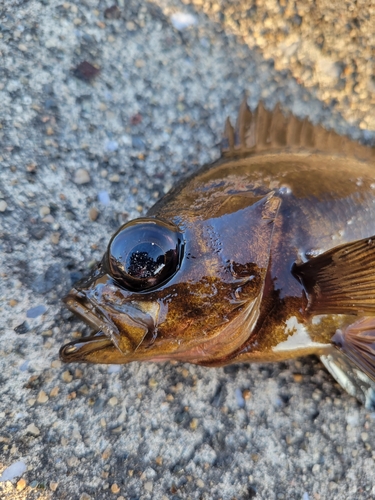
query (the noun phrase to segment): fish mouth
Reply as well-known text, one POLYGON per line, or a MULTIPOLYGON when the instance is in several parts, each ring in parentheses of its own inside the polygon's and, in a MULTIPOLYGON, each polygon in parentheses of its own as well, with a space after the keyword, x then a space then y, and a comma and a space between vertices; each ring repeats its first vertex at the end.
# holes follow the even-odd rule
POLYGON ((63 298, 63 302, 65 303, 69 310, 73 312, 77 316, 87 324, 95 330, 99 331, 102 327, 102 322, 100 317, 100 313, 93 303, 89 301, 85 293, 82 292, 77 289, 72 289, 67 296, 63 298))
POLYGON ((72 341, 62 346, 59 351, 60 359, 64 362, 79 362, 86 358, 89 358, 96 354, 96 355, 101 351, 105 351, 114 346, 112 341, 100 330, 94 334, 84 338, 72 341))
POLYGON ((87 362, 112 364, 129 362, 140 345, 149 337, 153 338, 154 326, 153 318, 131 304, 125 304, 119 308, 109 304, 102 306, 86 293, 74 288, 69 293, 63 300, 67 307, 82 320, 93 329, 93 333, 88 336, 68 342, 61 347, 59 352, 60 358, 63 362, 87 362), (114 318, 121 322, 121 333, 115 322, 114 318), (129 330, 128 334, 123 335, 125 330, 129 330))

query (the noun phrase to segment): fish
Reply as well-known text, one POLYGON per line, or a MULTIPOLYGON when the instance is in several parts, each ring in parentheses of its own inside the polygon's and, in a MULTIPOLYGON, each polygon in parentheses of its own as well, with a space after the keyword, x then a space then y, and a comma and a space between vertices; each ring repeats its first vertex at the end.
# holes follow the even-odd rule
POLYGON ((63 345, 60 350, 61 361, 112 364, 147 361, 155 362, 173 360, 211 367, 254 362, 277 362, 313 354, 318 356, 326 368, 346 391, 370 408, 375 408, 375 148, 364 145, 283 111, 279 104, 270 112, 261 102, 252 112, 244 98, 234 127, 227 118, 219 160, 202 167, 179 183, 150 209, 147 214, 122 225, 111 238, 102 260, 85 278, 75 284, 64 300, 68 308, 92 327, 94 333, 63 345))

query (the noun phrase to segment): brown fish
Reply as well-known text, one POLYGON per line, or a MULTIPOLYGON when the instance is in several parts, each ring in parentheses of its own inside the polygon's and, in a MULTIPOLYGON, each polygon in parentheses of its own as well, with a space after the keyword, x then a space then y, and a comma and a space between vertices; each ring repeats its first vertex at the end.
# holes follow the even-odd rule
POLYGON ((278 107, 271 113, 260 104, 253 114, 244 100, 241 106, 236 128, 227 121, 221 159, 206 166, 179 184, 150 210, 147 216, 125 224, 113 236, 101 263, 90 276, 76 284, 65 300, 68 307, 94 328, 96 334, 64 345, 60 352, 62 360, 98 363, 126 363, 132 361, 161 361, 173 359, 208 366, 220 366, 233 363, 276 361, 316 353, 330 372, 345 389, 371 408, 375 402, 375 150, 291 116, 285 117, 278 107))

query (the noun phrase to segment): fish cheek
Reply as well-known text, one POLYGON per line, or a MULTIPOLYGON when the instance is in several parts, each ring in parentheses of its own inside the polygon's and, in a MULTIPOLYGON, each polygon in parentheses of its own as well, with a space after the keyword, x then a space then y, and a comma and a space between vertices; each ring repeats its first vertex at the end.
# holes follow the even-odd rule
POLYGON ((145 326, 134 323, 128 320, 128 318, 124 319, 117 320, 117 322, 115 317, 113 321, 118 328, 119 332, 119 336, 118 341, 116 346, 122 353, 127 354, 134 352, 144 340, 148 333, 148 329, 145 326))
POLYGON ((178 341, 176 347, 180 350, 202 343, 206 343, 218 335, 251 303, 260 295, 262 288, 262 270, 255 271, 253 266, 251 278, 240 284, 235 280, 224 280, 219 277, 205 277, 200 281, 193 284, 179 284, 174 287, 174 299, 168 305, 168 312, 163 323, 158 325, 158 339, 174 339, 178 341))

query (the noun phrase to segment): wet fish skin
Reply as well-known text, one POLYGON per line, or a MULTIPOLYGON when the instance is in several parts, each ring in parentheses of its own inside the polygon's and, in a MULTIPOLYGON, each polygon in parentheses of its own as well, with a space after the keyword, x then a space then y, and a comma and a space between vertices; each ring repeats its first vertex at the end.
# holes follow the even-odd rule
POLYGON ((285 116, 278 107, 271 113, 260 104, 253 114, 243 101, 235 130, 227 120, 222 157, 216 162, 203 168, 179 184, 150 210, 146 217, 136 220, 140 231, 131 234, 129 224, 124 225, 111 240, 102 262, 93 273, 75 286, 65 299, 67 306, 92 326, 97 333, 61 347, 60 356, 65 361, 82 361, 98 363, 124 363, 132 361, 160 361, 172 359, 210 366, 253 361, 277 361, 309 354, 319 354, 329 370, 348 391, 370 406, 373 402, 375 354, 372 349, 375 309, 375 267, 375 251, 369 241, 375 233, 375 156, 373 150, 291 116, 285 116), (113 249, 116 236, 124 242, 124 249, 113 249), (180 235, 179 245, 173 243, 172 232, 180 235), (365 341, 368 347, 365 362, 362 355, 365 341), (178 252, 171 269, 169 259, 178 252), (134 274, 125 280, 127 271, 134 274))

